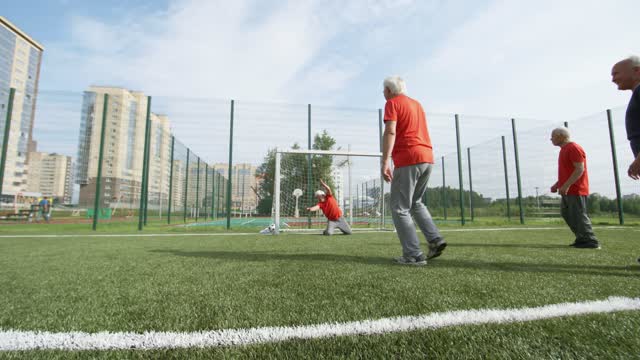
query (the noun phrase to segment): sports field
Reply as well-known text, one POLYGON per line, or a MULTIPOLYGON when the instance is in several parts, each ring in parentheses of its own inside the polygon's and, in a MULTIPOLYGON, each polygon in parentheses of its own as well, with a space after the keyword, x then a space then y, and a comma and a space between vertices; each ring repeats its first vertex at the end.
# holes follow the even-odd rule
POLYGON ((156 236, 128 234, 64 235, 47 232, 28 232, 22 237, 0 233, 0 358, 56 359, 123 358, 481 358, 522 359, 640 358, 640 265, 635 261, 640 254, 640 231, 634 227, 596 227, 596 233, 603 245, 602 250, 574 249, 566 246, 573 240, 567 227, 550 226, 533 228, 509 227, 464 229, 443 228, 449 246, 443 255, 422 268, 394 265, 390 259, 401 254, 395 232, 380 232, 328 237, 312 234, 285 234, 278 236, 236 233, 163 233, 156 236))

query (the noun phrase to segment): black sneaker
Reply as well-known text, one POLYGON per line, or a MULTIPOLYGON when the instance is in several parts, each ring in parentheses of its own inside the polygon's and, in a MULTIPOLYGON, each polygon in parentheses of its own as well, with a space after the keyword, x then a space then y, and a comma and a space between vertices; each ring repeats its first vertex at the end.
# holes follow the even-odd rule
POLYGON ((432 259, 437 257, 441 255, 444 249, 446 248, 447 244, 444 239, 440 239, 433 243, 429 243, 429 251, 426 256, 427 259, 432 259))
POLYGON ((427 265, 427 262, 424 256, 425 255, 421 255, 417 257, 411 257, 413 256, 407 257, 402 256, 400 257, 394 258, 394 262, 401 265, 419 266, 423 266, 427 265))

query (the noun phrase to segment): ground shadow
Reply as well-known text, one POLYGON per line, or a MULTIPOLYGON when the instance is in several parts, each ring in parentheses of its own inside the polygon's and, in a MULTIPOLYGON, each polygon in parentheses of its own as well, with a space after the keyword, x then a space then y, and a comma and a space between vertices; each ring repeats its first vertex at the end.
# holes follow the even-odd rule
POLYGON ((490 247, 513 248, 524 248, 545 249, 562 248, 571 249, 568 242, 566 245, 556 244, 534 244, 502 243, 467 243, 451 242, 447 244, 451 247, 490 247))
MULTIPOLYGON (((469 260, 454 259, 446 258, 446 251, 443 256, 436 259, 429 260, 425 269, 439 269, 446 268, 469 269, 485 271, 544 273, 566 273, 576 275, 587 275, 640 278, 640 267, 632 264, 618 265, 592 265, 549 263, 534 263, 495 261, 486 261, 477 259, 469 260)), ((294 254, 248 251, 244 252, 236 251, 194 251, 172 250, 153 250, 150 252, 170 254, 177 256, 226 260, 254 262, 287 261, 359 263, 373 265, 400 266, 393 263, 391 257, 342 255, 338 254, 294 254)))

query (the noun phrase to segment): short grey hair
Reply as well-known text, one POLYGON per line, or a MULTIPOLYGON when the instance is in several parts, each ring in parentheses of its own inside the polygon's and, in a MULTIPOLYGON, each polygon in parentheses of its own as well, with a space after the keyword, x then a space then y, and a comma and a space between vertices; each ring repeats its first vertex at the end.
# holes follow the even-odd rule
POLYGON ((316 197, 321 196, 326 196, 325 192, 321 190, 317 190, 315 193, 315 195, 316 197))
POLYGON ((555 128, 552 132, 552 134, 555 134, 563 136, 565 139, 569 140, 570 138, 570 133, 568 129, 569 128, 563 127, 557 127, 559 128, 555 128))
POLYGON ((640 67, 640 57, 636 55, 632 55, 625 59, 625 60, 629 61, 632 67, 640 67))
POLYGON ((404 80, 400 77, 398 76, 392 76, 385 78, 383 84, 384 88, 386 88, 394 95, 405 94, 406 92, 406 84, 404 80))

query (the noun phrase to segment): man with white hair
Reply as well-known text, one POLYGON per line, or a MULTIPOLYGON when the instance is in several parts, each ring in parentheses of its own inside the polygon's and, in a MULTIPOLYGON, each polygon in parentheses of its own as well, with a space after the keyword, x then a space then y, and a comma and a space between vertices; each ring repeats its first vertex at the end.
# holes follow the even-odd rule
POLYGON ((437 229, 427 208, 422 202, 434 161, 433 152, 424 110, 419 102, 407 96, 405 83, 400 77, 392 76, 385 79, 383 83, 383 93, 386 100, 384 116, 385 128, 383 138, 383 153, 381 172, 386 182, 391 182, 390 203, 393 221, 402 247, 402 256, 394 259, 397 264, 419 266, 426 265, 427 260, 441 255, 447 244, 437 229), (429 250, 426 255, 422 252, 413 219, 417 223, 428 243, 429 250), (391 160, 393 160, 393 171, 391 167, 391 160))
MULTIPOLYGON (((640 57, 634 55, 620 61, 614 65, 611 71, 612 81, 618 86, 618 90, 632 90, 632 95, 627 108, 625 117, 625 121, 627 136, 635 159, 628 168, 628 175, 635 180, 640 179, 640 57)), ((640 257, 636 260, 640 263, 640 257)))
POLYGON ((553 130, 550 139, 553 145, 561 148, 558 160, 558 180, 550 189, 552 193, 558 192, 561 196, 561 215, 575 236, 575 240, 570 246, 577 248, 592 249, 599 249, 600 245, 593 232, 592 225, 587 213, 587 197, 589 193, 589 185, 585 151, 581 146, 570 140, 570 134, 567 128, 561 127, 553 130))
POLYGON ((307 211, 315 211, 322 210, 324 215, 327 217, 327 226, 323 233, 323 235, 331 236, 337 227, 344 235, 350 235, 352 232, 351 228, 342 215, 342 212, 333 196, 331 189, 323 180, 320 180, 322 186, 325 190, 317 190, 315 193, 318 202, 315 206, 307 208, 307 211))

